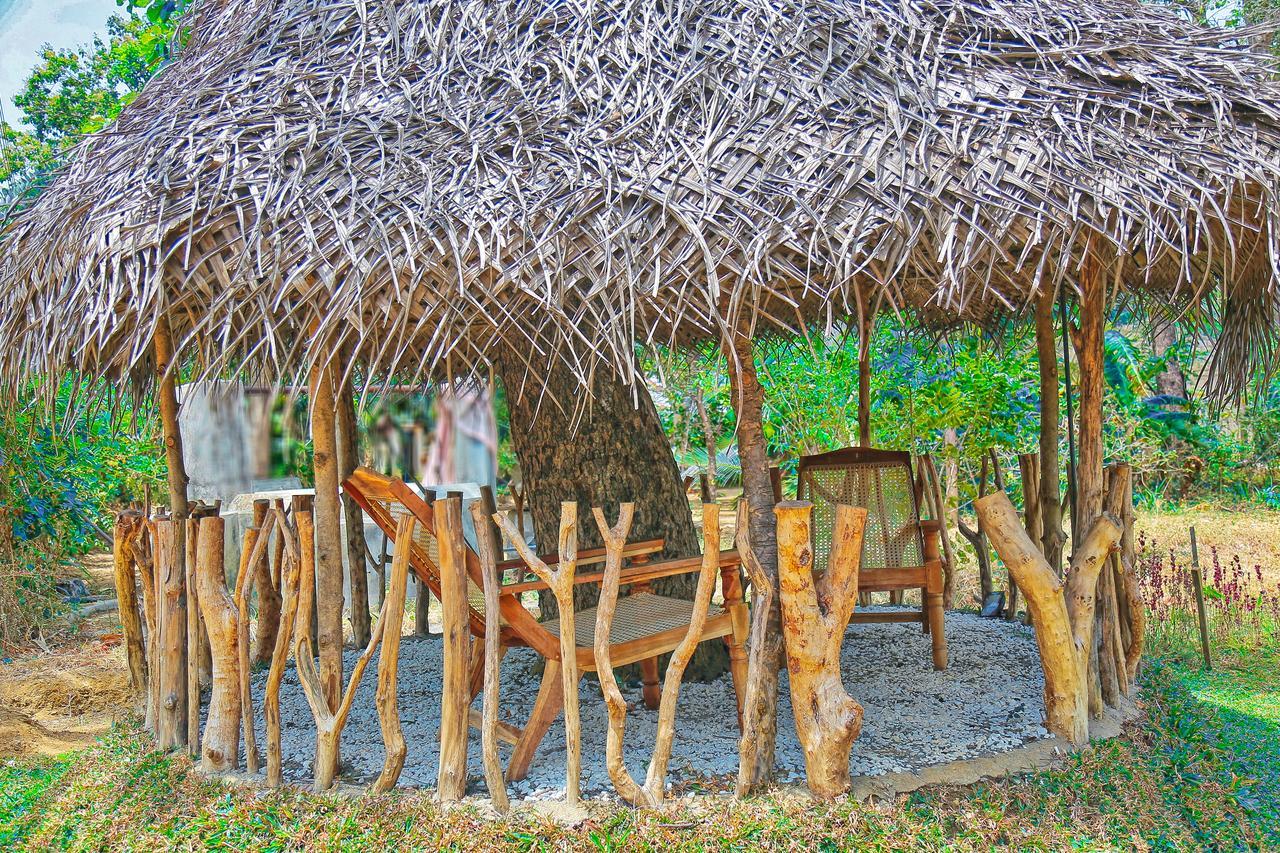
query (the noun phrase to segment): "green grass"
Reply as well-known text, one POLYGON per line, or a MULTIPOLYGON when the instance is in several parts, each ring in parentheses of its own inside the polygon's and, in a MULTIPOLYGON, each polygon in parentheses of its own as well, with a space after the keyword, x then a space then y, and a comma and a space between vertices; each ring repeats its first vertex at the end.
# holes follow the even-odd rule
POLYGON ((1276 661, 1263 656, 1246 669, 1203 675, 1177 663, 1151 663, 1144 680, 1144 718, 1127 729, 1124 736, 1067 759, 1048 771, 956 789, 930 789, 884 803, 815 803, 788 791, 738 804, 719 795, 680 801, 659 813, 597 807, 592 819, 578 828, 559 827, 528 811, 498 822, 467 808, 441 812, 427 793, 399 792, 380 798, 318 796, 294 790, 266 792, 222 785, 194 775, 186 758, 158 755, 135 728, 121 726, 89 750, 42 763, 0 767, 0 849, 65 850, 147 849, 280 850, 450 849, 743 850, 756 848, 902 850, 1233 850, 1280 849, 1275 812, 1280 717, 1275 704, 1276 661))

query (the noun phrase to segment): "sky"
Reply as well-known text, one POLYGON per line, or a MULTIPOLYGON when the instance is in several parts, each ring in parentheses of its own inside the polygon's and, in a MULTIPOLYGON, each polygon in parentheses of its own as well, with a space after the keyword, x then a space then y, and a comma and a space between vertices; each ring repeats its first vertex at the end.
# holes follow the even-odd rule
POLYGON ((107 18, 121 10, 114 0, 0 0, 0 109, 9 123, 15 123, 22 117, 12 100, 37 61, 42 46, 47 43, 57 48, 72 47, 91 41, 95 34, 105 34, 107 18))

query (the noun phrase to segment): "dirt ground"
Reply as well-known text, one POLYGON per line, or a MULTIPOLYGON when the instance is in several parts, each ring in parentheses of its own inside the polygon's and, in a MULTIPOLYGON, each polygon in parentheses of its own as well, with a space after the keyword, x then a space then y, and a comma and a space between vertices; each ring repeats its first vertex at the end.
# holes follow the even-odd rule
MULTIPOLYGON (((93 616, 74 627, 62 620, 28 648, 0 653, 0 761, 54 755, 85 746, 129 712, 127 670, 115 612, 93 616)), ((92 555, 85 564, 88 585, 93 593, 112 594, 111 568, 109 555, 92 555)))

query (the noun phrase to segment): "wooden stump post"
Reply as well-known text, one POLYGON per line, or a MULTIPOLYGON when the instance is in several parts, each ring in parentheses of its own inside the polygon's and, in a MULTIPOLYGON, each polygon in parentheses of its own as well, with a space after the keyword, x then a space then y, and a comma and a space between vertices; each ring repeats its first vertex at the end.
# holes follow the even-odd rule
POLYGON ((185 573, 176 528, 183 521, 167 518, 156 522, 156 570, 162 593, 158 600, 160 610, 159 631, 159 692, 157 722, 157 743, 161 749, 174 749, 185 745, 187 720, 186 647, 187 617, 185 591, 185 573))
POLYGON ((215 516, 200 520, 198 567, 199 599, 210 644, 212 668, 210 703, 202 740, 202 769, 208 772, 224 772, 234 770, 238 762, 241 709, 241 697, 239 681, 239 658, 236 608, 225 581, 223 558, 224 534, 224 519, 215 516))
POLYGON ((143 612, 146 630, 146 642, 144 651, 146 672, 146 694, 144 700, 144 728, 155 736, 159 686, 159 621, 155 564, 155 520, 144 517, 143 532, 134 540, 132 552, 139 574, 139 582, 143 595, 143 612))
MULTIPOLYGON (((253 665, 266 665, 271 662, 276 645, 276 637, 280 628, 282 601, 282 594, 273 575, 270 559, 270 547, 263 547, 260 558, 253 564, 254 588, 257 594, 258 606, 258 619, 252 661, 253 665)), ((263 499, 253 501, 253 526, 264 530, 270 510, 270 501, 263 499)), ((276 534, 277 540, 283 535, 281 531, 276 534)), ((266 537, 268 545, 271 537, 266 537)))
POLYGON ((567 757, 566 802, 572 806, 579 801, 580 768, 581 764, 578 692, 579 671, 576 654, 574 588, 577 548, 577 505, 573 502, 562 502, 558 542, 558 567, 554 572, 531 550, 509 518, 501 517, 495 518, 524 561, 549 588, 556 599, 560 617, 559 631, 567 757))
POLYGON ((130 693, 138 711, 144 707, 147 687, 147 674, 142 621, 137 594, 134 550, 138 538, 144 534, 145 518, 137 511, 127 510, 117 515, 113 535, 113 574, 130 678, 130 693))
POLYGON ((840 652, 856 596, 867 510, 838 504, 828 569, 814 582, 811 529, 813 504, 803 500, 780 503, 775 509, 778 527, 779 585, 787 663, 797 735, 804 750, 808 785, 812 793, 821 798, 831 798, 846 792, 850 785, 849 754, 853 743, 860 733, 864 709, 846 693, 841 677, 840 652))
POLYGON ((315 490, 313 519, 315 527, 317 643, 319 651, 321 684, 331 714, 337 710, 342 694, 344 632, 343 627, 343 569, 335 408, 335 377, 337 358, 313 366, 310 379, 311 433, 314 450, 314 468, 315 490))
POLYGON ((470 695, 469 683, 470 663, 470 642, 468 592, 460 498, 444 498, 433 502, 436 540, 438 544, 444 652, 439 765, 437 789, 441 802, 455 802, 465 796, 470 695))
POLYGON ((928 453, 920 458, 920 464, 925 472, 927 483, 925 491, 925 497, 933 517, 939 524, 943 574, 942 605, 944 609, 951 609, 954 593, 954 572, 955 560, 950 537, 950 526, 940 480, 935 463, 928 453))
POLYGON ((283 783, 280 705, 280 689, 288 659, 299 602, 302 552, 297 541, 297 535, 286 522, 282 507, 276 506, 275 513, 277 534, 276 538, 280 551, 277 563, 279 588, 283 596, 281 622, 277 631, 264 693, 264 718, 267 742, 267 764, 266 778, 268 787, 279 788, 283 783))
MULTIPOLYGON (((1037 543, 1043 543, 1043 510, 1040 500, 1040 481, 1039 458, 1036 453, 1025 453, 1018 456, 1023 492, 1023 511, 1024 525, 1031 540, 1037 543)), ((1006 613, 1007 618, 1015 620, 1017 613, 1017 597, 1018 589, 1011 576, 1010 595, 1006 613)))
POLYGON ((262 514, 263 528, 249 527, 245 533, 236 585, 235 600, 237 611, 237 628, 241 706, 246 756, 246 767, 249 773, 256 773, 261 765, 257 748, 250 680, 250 660, 249 613, 253 587, 260 574, 257 568, 265 556, 275 520, 275 515, 262 514))
MULTIPOLYGON (((746 503, 740 501, 737 514, 736 540, 744 571, 752 587, 754 600, 752 605, 748 645, 747 673, 744 692, 741 734, 739 746, 739 769, 735 795, 740 799, 749 795, 757 780, 757 753, 760 741, 761 692, 766 688, 765 671, 766 645, 774 639, 768 636, 769 613, 775 597, 773 584, 759 562, 751 545, 746 503)), ((775 689, 771 701, 776 703, 776 681, 773 681, 775 689)))
POLYGON ((470 507, 476 534, 485 605, 484 672, 482 718, 482 752, 486 782, 494 808, 500 815, 509 812, 509 804, 498 746, 500 663, 502 655, 500 632, 502 622, 499 595, 501 580, 497 566, 500 535, 495 535, 496 525, 493 520, 497 513, 491 490, 486 486, 482 488, 481 499, 473 502, 470 507))
MULTIPOLYGON (((344 540, 350 597, 350 616, 355 644, 359 647, 367 644, 371 635, 371 623, 363 513, 358 503, 343 491, 341 500, 345 534, 344 540)), ((336 410, 337 446, 337 462, 339 479, 344 480, 354 473, 359 464, 359 434, 352 379, 348 372, 339 386, 336 410)))
POLYGON ((198 518, 193 517, 185 520, 185 542, 186 556, 184 563, 187 600, 186 653, 187 709, 187 733, 186 738, 188 753, 194 758, 199 758, 200 706, 200 675, 202 624, 200 615, 196 564, 198 559, 198 518))

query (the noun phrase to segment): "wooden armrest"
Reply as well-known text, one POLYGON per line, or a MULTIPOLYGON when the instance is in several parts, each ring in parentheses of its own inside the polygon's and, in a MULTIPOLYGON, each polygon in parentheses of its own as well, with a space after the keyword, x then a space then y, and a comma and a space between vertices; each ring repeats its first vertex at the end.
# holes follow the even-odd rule
MULTIPOLYGON (((629 544, 624 548, 623 555, 628 558, 642 557, 660 552, 665 546, 665 539, 651 539, 629 544)), ((582 550, 578 553, 577 566, 601 564, 606 560, 606 549, 601 547, 582 550)), ((525 565, 524 561, 518 557, 497 562, 497 567, 500 572, 512 568, 519 568, 525 565)), ((558 565, 559 559, 558 553, 552 552, 538 557, 549 566, 558 565)))
MULTIPOLYGON (((620 586, 651 581, 665 577, 694 572, 700 570, 702 563, 702 555, 693 556, 623 568, 620 577, 620 586)), ((514 584, 504 585, 499 592, 504 595, 515 595, 528 591, 547 589, 547 585, 539 580, 535 580, 514 584)), ((720 551, 720 568, 741 564, 741 560, 736 550, 720 551)), ((600 583, 604 577, 604 571, 597 571, 575 576, 575 584, 600 583)))

